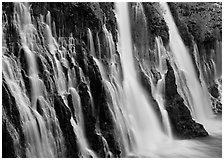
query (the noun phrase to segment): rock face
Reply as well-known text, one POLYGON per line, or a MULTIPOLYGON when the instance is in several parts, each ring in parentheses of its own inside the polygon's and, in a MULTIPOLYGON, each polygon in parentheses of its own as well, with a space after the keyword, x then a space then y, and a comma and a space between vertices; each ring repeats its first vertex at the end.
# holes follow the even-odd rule
POLYGON ((86 83, 81 83, 79 86, 79 93, 81 98, 82 108, 83 106, 84 117, 86 121, 86 131, 87 137, 89 140, 92 146, 98 154, 104 157, 106 156, 103 150, 102 146, 104 146, 102 139, 102 137, 96 133, 96 125, 99 125, 101 132, 103 136, 106 140, 109 146, 109 148, 116 158, 120 156, 119 144, 116 139, 115 135, 114 124, 111 113, 108 106, 105 88, 104 88, 101 75, 97 66, 94 61, 92 57, 86 54, 85 50, 80 46, 82 48, 78 49, 79 57, 77 57, 78 62, 82 69, 83 69, 85 76, 89 78, 90 83, 90 87, 89 89, 86 83), (91 91, 94 104, 91 104, 91 98, 88 92, 90 88, 90 91, 91 91), (91 108, 94 108, 94 111, 91 110, 91 108), (95 124, 98 123, 100 124, 95 124))
POLYGON ((208 136, 208 134, 202 125, 192 120, 191 114, 189 110, 183 101, 184 101, 182 97, 178 94, 174 72, 168 61, 167 60, 167 64, 168 70, 165 77, 165 82, 166 80, 165 87, 166 107, 166 109, 168 113, 172 127, 172 129, 175 135, 180 138, 190 138, 208 136))
POLYGON ((219 79, 213 83, 209 88, 210 96, 212 103, 212 108, 214 112, 214 113, 218 114, 222 114, 222 97, 221 93, 222 95, 221 91, 222 93, 221 87, 222 89, 222 81, 223 80, 219 79))
POLYGON ((77 138, 74 132, 73 133, 73 128, 70 122, 71 117, 71 113, 69 109, 67 107, 63 102, 62 98, 59 96, 55 95, 54 100, 54 106, 56 114, 57 117, 60 125, 61 131, 62 129, 63 136, 65 140, 66 152, 66 157, 78 157, 79 151, 78 152, 77 142, 77 138))

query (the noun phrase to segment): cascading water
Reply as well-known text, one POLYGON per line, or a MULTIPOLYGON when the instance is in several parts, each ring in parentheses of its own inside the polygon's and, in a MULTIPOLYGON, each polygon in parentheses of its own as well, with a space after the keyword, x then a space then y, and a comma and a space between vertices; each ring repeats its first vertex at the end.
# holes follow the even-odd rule
POLYGON ((93 57, 96 57, 95 53, 95 49, 93 39, 92 33, 90 29, 88 27, 88 29, 87 32, 88 30, 87 36, 88 34, 88 38, 89 42, 88 40, 88 45, 90 49, 90 53, 91 53, 93 57))
MULTIPOLYGON (((170 60, 176 75, 178 89, 188 105, 192 105, 195 112, 195 118, 200 121, 206 119, 208 114, 199 106, 207 103, 202 103, 203 99, 205 83, 200 76, 201 85, 196 75, 188 53, 184 47, 169 11, 166 19, 171 28, 171 54, 166 50, 160 37, 155 38, 155 49, 156 62, 151 65, 148 44, 148 35, 146 19, 142 3, 137 3, 135 7, 135 21, 143 23, 144 29, 139 28, 141 39, 137 44, 132 42, 133 37, 131 30, 128 3, 117 3, 115 8, 117 15, 119 34, 118 40, 119 44, 115 43, 112 31, 104 24, 100 26, 101 30, 95 34, 90 26, 86 27, 86 45, 80 44, 79 39, 71 34, 67 37, 63 37, 61 29, 57 38, 56 24, 52 20, 50 10, 44 15, 40 15, 35 22, 29 9, 29 4, 14 3, 15 11, 13 15, 13 23, 18 33, 21 44, 18 55, 9 52, 10 48, 7 39, 7 32, 3 34, 2 64, 3 76, 3 86, 4 92, 12 101, 3 105, 3 116, 4 124, 12 139, 16 157, 65 157, 69 156, 78 157, 111 157, 116 156, 116 147, 111 147, 116 140, 119 144, 121 157, 135 156, 146 157, 209 157, 214 155, 209 152, 209 148, 219 152, 220 147, 213 147, 213 143, 219 144, 219 139, 212 135, 209 140, 177 140, 172 133, 171 124, 165 104, 165 91, 167 67, 166 60, 170 60), (149 75, 149 82, 152 96, 158 104, 158 108, 161 115, 161 123, 151 100, 141 84, 137 67, 138 62, 144 73, 147 66, 153 67, 160 74, 160 78, 149 75), (174 46, 174 41, 179 44, 181 55, 185 55, 186 64, 182 64, 181 58, 177 55, 179 50, 174 46), (14 125, 13 121, 21 121, 20 127, 14 125), (19 113, 17 119, 9 114, 10 113, 19 113), (99 105, 96 101, 103 99, 105 104, 99 105), (105 95, 100 94, 94 95, 100 89, 105 95), (192 94, 192 87, 196 87, 195 94, 192 94), (172 52, 175 60, 170 59, 172 52), (107 123, 112 123, 115 127, 112 131, 113 126, 107 123), (199 102, 194 102, 197 97, 199 102), (13 105, 14 108, 7 109, 13 105), (141 41, 145 41, 143 46, 141 41), (86 50, 81 52, 78 50, 86 50), (107 120, 111 118, 111 122, 107 120), (21 127, 21 131, 17 128, 21 127), (24 134, 24 142, 22 137, 24 134)), ((7 18, 4 19, 3 31, 7 29, 7 18)), ((216 66, 217 70, 216 76, 220 75, 220 66, 216 66)), ((207 68, 217 65, 211 63, 207 68)), ((197 68, 202 68, 199 62, 197 68)), ((146 75, 150 72, 148 67, 146 75)), ((197 50, 194 55, 198 55, 197 50)))
POLYGON ((159 36, 159 38, 156 38, 156 48, 158 56, 158 64, 156 68, 159 72, 161 75, 161 79, 158 80, 156 85, 153 85, 153 82, 151 82, 152 86, 152 94, 155 99, 158 103, 159 108, 163 119, 163 123, 165 127, 166 132, 170 138, 172 138, 172 134, 171 127, 167 111, 166 112, 164 101, 165 103, 165 97, 164 99, 165 91, 165 73, 167 72, 166 59, 166 51, 164 47, 163 46, 162 40, 159 36))
POLYGON ((37 112, 36 104, 38 99, 41 105, 48 105, 48 101, 42 100, 43 94, 43 90, 42 84, 38 77, 36 63, 33 52, 27 47, 31 47, 34 40, 32 38, 34 30, 30 31, 25 30, 29 28, 33 29, 30 19, 31 19, 27 6, 21 3, 16 3, 15 6, 16 10, 15 17, 15 23, 18 24, 18 28, 22 41, 23 48, 22 48, 25 53, 26 59, 28 63, 29 68, 28 73, 31 85, 31 103, 25 93, 24 83, 19 79, 22 77, 21 73, 21 69, 14 57, 9 57, 3 56, 3 74, 10 90, 16 99, 16 104, 19 110, 22 121, 26 144, 27 144, 26 151, 26 155, 29 157, 52 157, 63 156, 59 154, 63 154, 63 138, 57 121, 53 121, 54 125, 55 125, 54 132, 59 134, 56 136, 53 135, 53 130, 50 129, 44 121, 44 117, 50 121, 51 116, 55 116, 55 113, 51 110, 49 110, 50 114, 48 116, 46 111, 43 117, 37 112), (16 70, 12 69, 14 68, 19 68, 16 70), (59 143, 57 144, 53 142, 59 143))
POLYGON ((162 7, 165 9, 166 13, 164 16, 165 20, 167 23, 170 30, 170 43, 171 51, 174 56, 174 61, 185 77, 186 79, 187 88, 189 88, 189 93, 190 91, 191 98, 188 95, 188 99, 192 99, 192 106, 190 107, 194 107, 191 110, 194 118, 198 121, 204 123, 208 120, 207 119, 211 118, 212 114, 211 107, 210 108, 211 103, 209 102, 209 98, 203 91, 203 89, 196 74, 192 60, 192 59, 183 42, 179 34, 168 6, 166 3, 161 3, 162 7))
POLYGON ((124 95, 126 100, 125 104, 126 108, 126 112, 128 113, 129 123, 133 132, 134 136, 135 143, 134 150, 138 153, 143 153, 150 149, 154 148, 156 144, 162 140, 163 135, 160 124, 151 107, 152 107, 148 100, 147 101, 146 95, 138 82, 137 74, 135 68, 133 56, 131 35, 128 11, 128 4, 124 3, 116 4, 118 19, 118 24, 120 36, 120 44, 121 60, 124 76, 123 84, 124 90, 124 95), (151 144, 146 144, 145 142, 149 142, 151 144))
POLYGON ((68 93, 68 86, 72 97, 73 106, 77 108, 75 116, 77 116, 77 121, 75 122, 73 117, 71 117, 71 124, 77 137, 81 156, 88 157, 96 157, 95 153, 90 149, 85 137, 83 125, 83 118, 80 106, 80 101, 75 88, 75 83, 72 83, 74 75, 74 70, 69 70, 70 75, 68 84, 64 74, 63 67, 69 64, 65 58, 66 53, 62 51, 55 52, 58 48, 58 44, 52 35, 50 26, 51 22, 51 16, 49 11, 46 17, 46 22, 45 24, 42 18, 41 23, 43 24, 44 28, 41 36, 45 38, 46 45, 49 50, 49 53, 45 52, 42 56, 37 53, 43 51, 36 38, 38 34, 35 27, 31 21, 31 16, 27 6, 30 4, 19 3, 15 3, 15 8, 14 21, 20 35, 22 46, 20 50, 20 54, 25 57, 28 77, 30 85, 30 89, 31 99, 27 98, 25 85, 21 78, 23 77, 21 74, 23 70, 20 65, 24 65, 19 63, 13 55, 9 56, 3 56, 3 76, 9 89, 16 101, 16 107, 18 107, 22 123, 23 132, 25 137, 25 157, 65 157, 65 148, 64 140, 54 108, 50 97, 47 93, 46 88, 42 80, 39 76, 39 72, 36 59, 37 55, 42 59, 46 61, 45 57, 51 59, 55 65, 53 65, 54 79, 56 81, 57 91, 62 97, 65 104, 67 104, 64 94, 68 93))
POLYGON ((95 153, 91 150, 90 151, 89 146, 87 140, 86 140, 84 132, 85 132, 84 125, 83 114, 82 112, 80 98, 77 92, 74 88, 70 88, 70 92, 72 96, 72 100, 75 112, 76 122, 75 122, 73 118, 71 119, 71 123, 78 138, 78 144, 80 149, 81 155, 81 157, 88 157, 90 154, 92 158, 96 158, 97 157, 95 153))
POLYGON ((215 47, 216 54, 214 55, 216 55, 214 59, 215 59, 214 62, 215 60, 216 72, 216 78, 215 76, 216 79, 220 77, 222 74, 222 42, 218 41, 216 41, 216 49, 215 47))

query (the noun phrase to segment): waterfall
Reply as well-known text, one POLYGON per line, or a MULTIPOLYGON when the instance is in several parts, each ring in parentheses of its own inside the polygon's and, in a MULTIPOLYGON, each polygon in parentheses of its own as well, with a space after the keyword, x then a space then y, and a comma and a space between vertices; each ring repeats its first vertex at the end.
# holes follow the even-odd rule
POLYGON ((164 47, 161 37, 155 37, 155 48, 153 51, 153 55, 152 55, 150 54, 151 50, 150 52, 149 42, 151 37, 149 37, 148 26, 147 20, 144 11, 143 7, 144 8, 142 3, 133 3, 130 8, 130 18, 132 19, 131 26, 132 35, 134 50, 134 57, 136 57, 137 61, 137 63, 139 63, 141 69, 140 69, 148 78, 151 87, 151 91, 152 96, 157 102, 160 113, 162 117, 163 129, 164 129, 166 134, 172 139, 172 135, 171 126, 169 120, 168 114, 165 107, 165 73, 167 72, 166 59, 166 50, 164 47), (150 69, 154 69, 155 67, 156 72, 162 77, 158 80, 153 76, 151 71, 150 70, 150 69), (155 63, 151 60, 154 55, 155 59, 155 63))
POLYGON ((125 101, 126 111, 128 115, 129 121, 129 125, 134 133, 134 137, 135 141, 134 150, 138 153, 147 153, 148 149, 152 149, 156 147, 156 143, 161 142, 163 135, 159 122, 152 109, 152 106, 148 100, 147 101, 146 95, 138 81, 136 70, 134 63, 132 47, 131 33, 130 28, 128 9, 128 3, 120 3, 116 4, 119 32, 119 40, 120 44, 119 44, 121 56, 121 60, 124 76, 123 84, 124 90, 125 101))
POLYGON ((155 99, 157 101, 162 117, 164 127, 165 125, 165 130, 169 137, 172 139, 173 137, 171 129, 171 125, 169 119, 168 114, 165 107, 165 96, 164 98, 165 92, 165 73, 167 72, 166 59, 166 51, 163 45, 162 39, 159 37, 160 38, 156 38, 156 43, 157 59, 158 63, 156 66, 157 71, 161 74, 161 79, 158 80, 156 85, 154 85, 151 79, 152 94, 155 99))
POLYGON ((90 49, 90 53, 91 53, 93 57, 96 57, 95 52, 95 47, 94 46, 92 33, 90 29, 88 28, 87 32, 88 31, 87 33, 88 37, 89 42, 88 40, 88 45, 90 49))
MULTIPOLYGON (((68 12, 68 17, 77 16, 80 11, 96 18, 92 20, 84 20, 85 16, 80 18, 81 23, 76 23, 73 30, 65 24, 57 24, 66 20, 63 16, 67 16, 67 11, 62 13, 62 17, 57 17, 61 8, 54 12, 45 6, 43 16, 42 9, 36 11, 33 3, 12 3, 13 13, 9 15, 3 13, 2 84, 2 109, 3 131, 4 137, 2 146, 8 146, 4 150, 13 150, 11 155, 4 154, 8 156, 35 158, 92 157, 181 157, 211 157, 210 149, 220 153, 220 137, 216 138, 213 133, 208 139, 179 140, 175 137, 176 133, 172 127, 178 127, 185 132, 194 131, 186 122, 173 126, 172 109, 180 109, 178 105, 173 107, 166 103, 167 76, 170 69, 167 62, 168 59, 174 72, 179 94, 172 104, 179 103, 180 96, 184 98, 184 103, 189 107, 194 119, 206 125, 218 125, 206 121, 211 117, 209 97, 205 79, 211 77, 220 78, 221 66, 221 44, 216 42, 216 57, 211 61, 204 63, 200 63, 197 47, 195 43, 194 55, 201 75, 198 79, 190 56, 180 37, 167 5, 161 4, 167 12, 164 17, 170 29, 170 51, 166 50, 161 37, 149 37, 148 20, 143 3, 121 3, 116 3, 115 7, 108 5, 105 12, 102 5, 87 3, 73 3, 68 9, 78 8, 79 12, 68 12), (69 32, 68 37, 63 37, 67 28, 69 32), (149 43, 156 44, 151 51, 149 43), (218 143, 216 148, 208 143, 218 143), (108 16, 113 18, 114 22, 107 20, 108 16), (201 72, 206 72, 205 78, 201 72), (109 12, 109 7, 114 8, 109 12), (98 22, 93 27, 93 22, 98 22), (130 22, 131 17, 135 20, 130 22), (136 31, 132 31, 137 26, 136 31)), ((194 122, 189 114, 186 121, 194 122)))
POLYGON ((7 57, 3 55, 3 75, 12 95, 15 97, 16 103, 16 107, 18 107, 23 126, 24 136, 25 134, 26 152, 27 157, 54 157, 63 156, 59 154, 61 153, 63 154, 63 139, 61 131, 57 120, 55 120, 55 112, 49 108, 46 112, 43 112, 43 116, 38 113, 37 108, 39 104, 44 111, 45 107, 49 105, 49 101, 44 100, 43 97, 44 97, 43 92, 44 89, 42 81, 39 79, 38 74, 34 52, 29 49, 33 49, 35 39, 33 39, 34 30, 30 20, 31 18, 28 10, 26 4, 19 3, 15 3, 16 12, 15 13, 15 20, 17 25, 18 23, 18 28, 22 42, 22 48, 20 52, 25 52, 26 60, 28 64, 28 74, 31 86, 31 102, 28 98, 25 93, 24 82, 21 81, 22 76, 21 73, 21 68, 18 63, 18 62, 14 56, 7 57), (48 124, 52 122, 55 126, 53 130, 48 124), (45 124, 46 120, 50 122, 45 124), (58 133, 55 137, 54 133, 58 133))
MULTIPOLYGON (((42 25, 42 34, 38 35, 35 25, 32 23, 29 9, 29 4, 25 3, 14 3, 15 9, 14 18, 14 24, 17 28, 21 41, 20 58, 24 58, 24 64, 22 64, 17 60, 15 56, 6 54, 7 50, 4 50, 3 57, 3 77, 12 95, 15 99, 16 107, 18 108, 20 117, 22 124, 23 133, 25 138, 25 157, 65 157, 65 153, 66 149, 63 134, 56 115, 55 107, 53 103, 50 95, 53 91, 52 85, 55 83, 57 92, 62 98, 63 101, 69 109, 65 95, 69 93, 72 95, 72 102, 76 112, 77 122, 72 115, 70 122, 76 136, 77 136, 79 149, 82 157, 96 157, 95 153, 90 149, 84 133, 84 123, 81 108, 80 99, 74 87, 76 83, 73 83, 75 78, 74 69, 68 70, 68 82, 63 70, 68 64, 65 50, 59 50, 58 45, 55 39, 52 35, 51 27, 51 17, 50 12, 47 13, 46 18, 46 22, 44 22, 42 17, 39 23, 42 25), (46 87, 48 87, 39 76, 40 74, 37 57, 45 63, 48 59, 52 66, 52 71, 48 70, 48 66, 43 65, 46 74, 53 73, 53 79, 48 79, 53 84, 49 84, 51 90, 47 91, 46 87), (39 37, 42 37, 46 46, 40 46, 40 41, 39 37), (28 81, 22 81, 27 75, 28 81), (30 84, 30 89, 25 87, 30 84), (26 64, 25 69, 23 66, 26 64), (30 91, 31 93, 25 94, 30 91)), ((73 50, 73 43, 71 39, 68 44, 71 50, 73 50)), ((80 77, 83 79, 82 71, 80 71, 80 77)), ((18 153, 16 156, 20 156, 18 153)))
POLYGON ((222 73, 222 42, 221 42, 217 40, 215 46, 216 44, 215 53, 216 51, 215 55, 216 55, 214 59, 216 68, 216 73, 217 71, 216 75, 215 79, 216 77, 216 79, 221 77, 222 73))
POLYGON ((80 98, 77 92, 74 88, 70 88, 69 90, 72 96, 72 101, 75 113, 76 120, 77 122, 74 121, 74 118, 71 118, 71 123, 73 127, 75 133, 78 138, 77 139, 81 154, 81 157, 89 157, 89 155, 94 158, 96 158, 97 157, 95 153, 91 150, 87 141, 85 137, 85 132, 84 123, 83 114, 82 112, 80 98))
POLYGON ((170 36, 170 44, 171 52, 173 55, 174 61, 183 75, 186 79, 186 86, 189 90, 189 94, 187 94, 187 99, 192 102, 190 107, 192 107, 191 109, 193 117, 194 118, 198 121, 204 124, 205 124, 207 120, 211 118, 212 114, 211 107, 210 108, 211 103, 210 103, 208 95, 204 92, 196 73, 191 57, 180 36, 176 25, 174 21, 168 6, 166 3, 161 3, 162 7, 164 8, 166 12, 164 16, 166 22, 169 28, 170 36))

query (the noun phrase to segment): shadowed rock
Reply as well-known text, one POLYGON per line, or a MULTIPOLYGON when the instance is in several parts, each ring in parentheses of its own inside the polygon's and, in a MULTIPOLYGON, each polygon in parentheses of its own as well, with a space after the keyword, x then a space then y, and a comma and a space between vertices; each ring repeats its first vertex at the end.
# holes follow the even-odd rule
POLYGON ((168 70, 166 74, 165 75, 165 92, 166 102, 165 100, 166 109, 168 113, 172 127, 173 132, 177 137, 182 138, 188 138, 201 137, 208 136, 207 132, 202 125, 194 121, 189 110, 185 104, 183 98, 178 94, 174 72, 168 61, 167 62, 167 66, 168 70))
POLYGON ((60 126, 61 129, 65 140, 66 152, 66 157, 78 157, 79 152, 78 150, 76 138, 77 138, 73 130, 73 128, 70 122, 71 117, 71 113, 69 109, 64 103, 62 98, 60 96, 56 95, 54 97, 54 107, 60 126))

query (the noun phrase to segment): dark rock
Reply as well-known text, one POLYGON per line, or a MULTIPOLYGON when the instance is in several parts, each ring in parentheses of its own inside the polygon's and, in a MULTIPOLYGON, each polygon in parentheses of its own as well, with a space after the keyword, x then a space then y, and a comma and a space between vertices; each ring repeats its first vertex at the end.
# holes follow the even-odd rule
POLYGON ((29 75, 29 69, 28 71, 29 68, 28 63, 26 59, 26 54, 23 47, 22 47, 19 52, 19 56, 18 54, 20 64, 22 69, 23 70, 24 70, 26 75, 29 75))
POLYGON ((79 92, 81 99, 82 106, 85 119, 86 133, 88 139, 93 148, 98 154, 99 155, 105 157, 106 155, 102 149, 102 147, 98 149, 99 143, 103 143, 99 140, 97 145, 93 143, 97 142, 91 138, 89 138, 96 134, 95 133, 95 128, 97 118, 98 119, 100 127, 102 134, 107 141, 110 149, 114 156, 119 157, 120 154, 119 145, 116 139, 115 134, 114 124, 111 113, 108 106, 107 99, 105 91, 105 89, 102 82, 102 78, 100 74, 99 69, 91 56, 87 56, 86 61, 88 65, 88 70, 87 68, 88 74, 85 76, 88 76, 90 81, 90 89, 93 99, 93 103, 95 104, 91 104, 91 99, 89 94, 87 85, 85 83, 81 83, 79 86, 79 92), (92 111, 91 107, 94 107, 94 111, 92 111))
POLYGON ((103 157, 104 157, 105 154, 102 147, 103 145, 102 139, 100 137, 96 132, 96 119, 94 116, 92 109, 93 106, 92 105, 91 98, 88 91, 88 87, 86 83, 82 82, 81 82, 78 87, 80 98, 82 106, 83 116, 84 116, 85 132, 86 135, 91 148, 96 152, 98 156, 103 157))
POLYGON ((222 114, 222 103, 218 100, 214 98, 211 98, 212 104, 212 108, 215 114, 222 114))
POLYGON ((82 47, 84 46, 78 45, 77 44, 76 49, 77 54, 76 59, 79 65, 82 69, 83 73, 86 75, 88 75, 88 68, 87 57, 86 59, 87 54, 85 48, 82 47))
POLYGON ((31 99, 31 86, 29 78, 26 74, 24 70, 22 68, 21 73, 22 77, 24 82, 28 97, 31 99))
POLYGON ((208 136, 207 132, 202 125, 194 121, 189 110, 185 104, 183 98, 177 93, 177 89, 175 77, 174 72, 168 61, 167 62, 167 66, 168 70, 165 76, 165 96, 166 102, 165 100, 166 109, 168 113, 170 120, 173 132, 177 137, 182 138, 188 138, 201 137, 208 136))
POLYGON ((219 87, 217 85, 213 85, 213 86, 209 88, 209 91, 214 98, 218 98, 219 96, 219 91, 217 87, 219 87))
POLYGON ((103 135, 105 139, 106 139, 109 146, 110 151, 113 153, 114 157, 120 157, 120 153, 121 154, 119 142, 117 140, 118 135, 116 133, 115 124, 112 114, 113 114, 111 110, 110 111, 110 106, 108 102, 107 101, 106 94, 107 96, 105 88, 103 86, 103 90, 101 95, 99 98, 101 102, 97 105, 99 105, 99 114, 100 128, 103 135))
POLYGON ((52 61, 53 57, 49 56, 51 55, 46 53, 41 53, 36 56, 38 71, 38 75, 43 82, 45 86, 47 91, 48 91, 48 95, 54 95, 52 94, 56 93, 56 85, 54 75, 56 74, 53 69, 54 68, 53 65, 54 65, 52 61))
POLYGON ((64 140, 65 138, 66 153, 66 157, 78 157, 79 153, 77 143, 77 138, 73 130, 73 128, 70 122, 71 117, 71 113, 69 109, 64 103, 62 98, 59 96, 55 95, 54 98, 54 107, 56 114, 57 117, 60 125, 61 130, 63 134, 64 140))
POLYGON ((78 66, 76 65, 74 66, 75 72, 75 73, 77 84, 81 83, 82 81, 81 73, 79 72, 81 72, 80 69, 82 69, 78 66))
POLYGON ((70 107, 71 113, 75 121, 77 122, 77 120, 75 114, 75 108, 74 110, 75 106, 73 106, 72 95, 70 94, 68 94, 67 98, 69 109, 70 107))
POLYGON ((111 151, 114 155, 116 157, 120 157, 120 151, 119 144, 116 138, 116 134, 115 126, 113 117, 112 119, 112 114, 109 108, 110 107, 108 104, 106 95, 106 91, 104 87, 101 75, 99 69, 96 64, 92 57, 88 56, 89 61, 88 62, 89 70, 90 88, 93 98, 95 108, 98 112, 97 111, 97 116, 99 116, 100 128, 102 133, 108 144, 111 151))
MULTIPOLYGON (((2 157, 5 158, 16 158, 17 156, 15 152, 14 145, 14 141, 12 137, 12 136, 7 128, 7 121, 6 117, 3 116, 2 127, 2 140, 3 138, 2 147, 2 157)), ((4 115, 4 112, 3 113, 4 115)))

